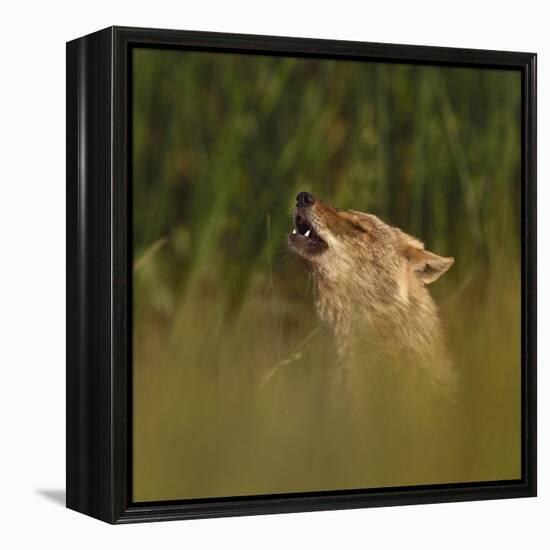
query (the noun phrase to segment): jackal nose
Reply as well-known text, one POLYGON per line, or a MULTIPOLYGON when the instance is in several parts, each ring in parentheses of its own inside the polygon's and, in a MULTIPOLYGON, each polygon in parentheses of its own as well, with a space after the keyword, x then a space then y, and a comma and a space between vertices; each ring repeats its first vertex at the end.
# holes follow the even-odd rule
POLYGON ((315 199, 313 195, 307 192, 301 192, 297 195, 296 200, 296 206, 299 207, 305 207, 313 205, 315 203, 315 199))

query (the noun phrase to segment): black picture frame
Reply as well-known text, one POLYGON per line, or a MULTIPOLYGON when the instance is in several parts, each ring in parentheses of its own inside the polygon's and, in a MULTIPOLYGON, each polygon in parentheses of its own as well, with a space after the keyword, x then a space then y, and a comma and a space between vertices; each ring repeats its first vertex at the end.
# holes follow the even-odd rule
POLYGON ((537 471, 536 435, 536 54, 526 53, 262 36, 116 27, 111 27, 67 43, 67 165, 67 507, 113 524, 163 520, 322 510, 535 496, 537 471), (290 494, 134 504, 131 499, 131 274, 131 166, 130 159, 131 113, 130 77, 132 48, 136 46, 327 58, 520 70, 522 77, 522 146, 521 185, 522 253, 522 475, 520 480, 299 494, 290 494))

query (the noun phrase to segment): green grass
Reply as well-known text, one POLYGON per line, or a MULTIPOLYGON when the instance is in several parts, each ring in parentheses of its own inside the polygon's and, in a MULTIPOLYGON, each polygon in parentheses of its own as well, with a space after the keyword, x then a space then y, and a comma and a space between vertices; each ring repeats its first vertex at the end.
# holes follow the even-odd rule
POLYGON ((516 72, 325 61, 137 49, 134 59, 134 456, 134 498, 140 501, 516 478, 520 475, 520 292, 519 263, 520 75, 516 72), (335 359, 331 336, 314 315, 312 285, 299 262, 286 251, 285 239, 295 194, 307 189, 338 206, 373 212, 426 242, 435 253, 455 256, 456 265, 432 287, 447 327, 460 388, 453 403, 427 393, 414 373, 397 379, 390 373, 359 369, 356 385, 357 402, 335 396, 329 380, 335 359))

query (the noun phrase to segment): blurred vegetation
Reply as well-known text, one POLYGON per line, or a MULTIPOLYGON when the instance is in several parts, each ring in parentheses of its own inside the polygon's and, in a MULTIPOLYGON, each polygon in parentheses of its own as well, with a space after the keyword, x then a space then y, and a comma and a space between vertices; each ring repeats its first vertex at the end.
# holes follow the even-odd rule
POLYGON ((134 51, 133 96, 134 345, 134 498, 139 501, 518 478, 520 474, 520 72, 159 50, 138 49, 134 51), (326 378, 334 359, 330 335, 316 320, 311 284, 301 264, 285 250, 295 195, 305 189, 337 206, 372 212, 424 241, 433 252, 456 257, 455 267, 431 289, 442 310, 460 383, 459 398, 448 415, 441 413, 443 404, 425 398, 420 391, 394 392, 395 385, 378 372, 358 381, 365 402, 338 408, 328 402, 326 378))

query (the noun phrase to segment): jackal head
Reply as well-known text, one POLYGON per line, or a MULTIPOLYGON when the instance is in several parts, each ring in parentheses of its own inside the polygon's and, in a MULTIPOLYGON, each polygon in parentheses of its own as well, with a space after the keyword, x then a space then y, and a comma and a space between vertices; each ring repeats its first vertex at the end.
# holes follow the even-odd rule
POLYGON ((423 286, 434 282, 453 265, 455 259, 437 255, 425 249, 423 243, 395 227, 389 225, 373 215, 354 210, 347 210, 334 207, 316 198, 308 192, 302 192, 297 195, 294 216, 294 229, 288 237, 288 244, 291 251, 306 261, 314 273, 333 283, 355 288, 358 293, 365 292, 385 301, 396 295, 406 295, 412 286, 423 286))

